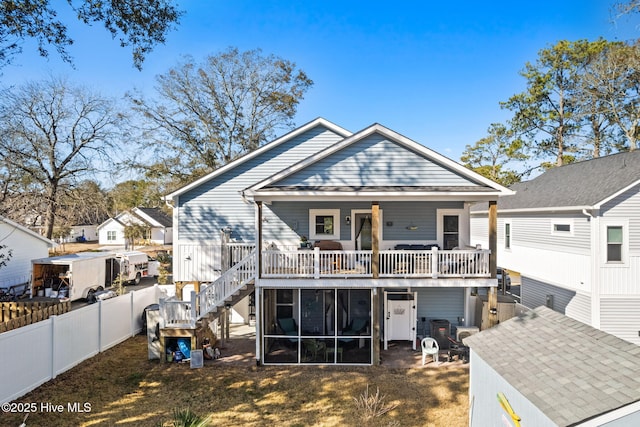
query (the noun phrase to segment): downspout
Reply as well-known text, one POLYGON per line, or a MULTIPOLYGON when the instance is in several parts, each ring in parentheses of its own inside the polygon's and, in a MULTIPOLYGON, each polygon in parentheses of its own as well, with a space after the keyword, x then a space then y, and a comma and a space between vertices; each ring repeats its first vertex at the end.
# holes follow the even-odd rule
POLYGON ((581 211, 583 215, 587 216, 590 223, 590 272, 590 288, 591 292, 590 297, 590 306, 591 316, 590 323, 592 327, 599 329, 600 327, 600 280, 599 276, 600 254, 600 240, 599 223, 597 215, 593 215, 593 209, 589 210, 585 208, 581 211))

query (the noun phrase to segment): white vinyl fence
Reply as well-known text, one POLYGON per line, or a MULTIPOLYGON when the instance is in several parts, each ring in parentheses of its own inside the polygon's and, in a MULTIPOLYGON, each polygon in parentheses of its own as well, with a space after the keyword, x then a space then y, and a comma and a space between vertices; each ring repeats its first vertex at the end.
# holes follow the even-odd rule
POLYGON ((0 404, 16 399, 82 362, 136 335, 142 328, 142 312, 147 305, 157 303, 160 297, 166 296, 158 285, 99 302, 29 325, 0 334, 0 374, 0 404))

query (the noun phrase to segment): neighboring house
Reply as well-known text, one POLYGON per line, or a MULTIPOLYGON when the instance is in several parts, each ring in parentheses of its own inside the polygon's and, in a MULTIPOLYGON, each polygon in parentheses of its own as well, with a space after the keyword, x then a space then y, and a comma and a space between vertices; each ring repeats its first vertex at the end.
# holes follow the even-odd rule
POLYGON ((579 322, 543 306, 534 310, 501 323, 495 327, 464 339, 464 343, 470 347, 470 427, 514 425, 545 427, 558 426, 640 426, 640 347, 579 322), (514 423, 514 417, 520 419, 520 423, 514 423))
MULTIPOLYGON (((640 342, 640 150, 593 159, 551 169, 532 180, 514 185, 515 195, 501 198, 498 204, 498 255, 500 266, 521 273, 521 303, 530 308, 545 305, 568 316, 636 344, 640 342)), ((472 207, 472 242, 486 242, 486 204, 472 207)))
POLYGON ((28 283, 31 275, 31 259, 44 258, 49 256, 49 248, 56 246, 56 243, 25 227, 1 216, 0 217, 0 246, 6 246, 6 248, 0 250, 0 252, 6 254, 11 250, 12 256, 4 267, 0 267, 0 288, 8 288, 12 286, 28 283))
POLYGON ((126 240, 124 234, 125 227, 129 225, 142 225, 148 227, 148 235, 143 239, 151 244, 162 245, 171 244, 173 239, 172 222, 171 218, 158 208, 143 208, 137 207, 119 214, 115 218, 110 218, 97 227, 99 244, 106 245, 111 245, 126 246, 126 240))
POLYGON ((160 304, 163 328, 194 326, 196 319, 226 304, 240 288, 255 285, 256 355, 259 363, 334 363, 377 364, 381 358, 380 341, 409 340, 415 344, 417 336, 427 331, 434 319, 449 327, 468 326, 474 310, 471 293, 477 287, 496 290, 495 261, 487 248, 469 247, 469 205, 478 201, 494 202, 510 191, 451 160, 377 123, 353 134, 325 120, 317 119, 167 196, 174 206, 174 281, 213 282, 191 300, 191 306, 179 301, 160 304))
POLYGON ((92 224, 83 224, 79 225, 72 225, 70 231, 69 236, 63 239, 64 243, 84 241, 89 242, 94 241, 98 241, 98 225, 92 224))

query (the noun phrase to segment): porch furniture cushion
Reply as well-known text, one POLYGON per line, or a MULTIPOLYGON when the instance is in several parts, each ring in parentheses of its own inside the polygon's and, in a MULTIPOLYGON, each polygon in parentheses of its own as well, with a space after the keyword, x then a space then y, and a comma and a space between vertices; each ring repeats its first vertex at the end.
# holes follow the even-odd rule
POLYGON ((429 337, 425 337, 421 342, 422 358, 422 365, 426 365, 426 358, 430 355, 435 363, 439 363, 439 347, 438 342, 434 339, 429 337))
POLYGON ((315 241, 314 246, 319 248, 321 250, 342 250, 343 248, 340 242, 336 241, 326 240, 315 241))
POLYGON ((406 244, 398 244, 393 248, 396 250, 409 250, 411 246, 412 245, 406 244))
POLYGON ((348 327, 343 331, 343 335, 358 335, 365 330, 368 324, 368 318, 354 318, 348 327))
MULTIPOLYGON (((292 336, 298 336, 298 331, 297 325, 295 319, 291 318, 281 318, 276 320, 279 327, 285 335, 292 336)), ((296 339, 288 339, 292 342, 296 342, 296 339)))

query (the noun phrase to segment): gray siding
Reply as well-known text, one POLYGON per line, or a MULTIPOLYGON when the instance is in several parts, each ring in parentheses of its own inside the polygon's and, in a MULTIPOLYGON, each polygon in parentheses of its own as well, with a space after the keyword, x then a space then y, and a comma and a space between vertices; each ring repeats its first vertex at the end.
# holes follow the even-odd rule
POLYGON ((521 292, 522 304, 530 308, 535 308, 539 306, 547 306, 547 296, 552 296, 553 300, 553 305, 549 307, 565 315, 565 309, 575 295, 575 292, 565 289, 540 281, 522 275, 521 278, 521 292))
POLYGON ((605 218, 629 218, 629 250, 631 254, 640 254, 640 184, 619 195, 604 205, 601 210, 601 215, 605 218))
POLYGON ((600 303, 601 309, 601 322, 600 329, 606 332, 638 345, 640 345, 640 297, 626 297, 624 298, 602 298, 600 303))
POLYGON ((181 195, 178 202, 179 216, 178 240, 204 240, 217 239, 221 229, 228 226, 233 229, 232 237, 245 240, 254 240, 254 206, 242 199, 240 191, 247 188, 281 170, 335 143, 343 138, 323 127, 319 126, 299 136, 283 143, 242 164, 237 167, 206 182, 181 195))
POLYGON ((430 321, 436 319, 447 319, 451 324, 451 333, 454 333, 455 328, 459 323, 459 318, 464 317, 464 306, 465 292, 463 288, 421 288, 416 290, 418 295, 417 318, 417 335, 423 335, 425 328, 428 335, 430 328, 430 321), (425 322, 422 322, 422 318, 425 318, 425 322))
MULTIPOLYGON (((384 202, 379 204, 383 217, 382 236, 383 240, 413 241, 430 241, 437 240, 436 227, 437 209, 463 209, 463 202, 384 202), (406 230, 408 225, 414 225, 418 227, 416 231, 406 230)), ((268 206, 271 215, 267 218, 267 223, 263 225, 263 231, 264 239, 268 241, 296 237, 309 234, 309 209, 340 209, 340 240, 351 240, 351 225, 345 222, 345 217, 351 215, 351 210, 366 210, 371 208, 371 203, 365 202, 275 202, 268 206)))
POLYGON ((564 251, 574 253, 589 253, 590 241, 590 224, 587 217, 583 215, 560 214, 552 215, 546 214, 532 214, 528 216, 512 214, 498 214, 498 238, 504 248, 504 222, 511 220, 511 245, 540 248, 552 248, 556 251, 564 251), (552 226, 554 222, 571 222, 573 230, 572 235, 552 234, 552 226))
POLYGON ((330 186, 358 186, 362 185, 377 186, 429 186, 433 185, 454 186, 480 185, 472 182, 449 169, 405 148, 376 134, 355 143, 332 155, 313 164, 308 167, 277 182, 275 186, 302 185, 315 186, 319 185, 330 186))

